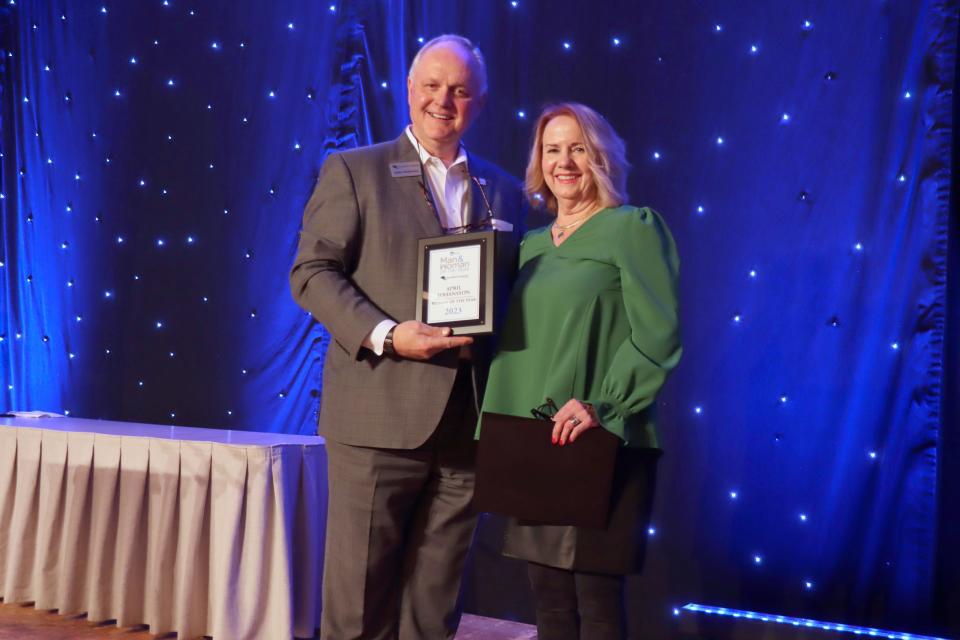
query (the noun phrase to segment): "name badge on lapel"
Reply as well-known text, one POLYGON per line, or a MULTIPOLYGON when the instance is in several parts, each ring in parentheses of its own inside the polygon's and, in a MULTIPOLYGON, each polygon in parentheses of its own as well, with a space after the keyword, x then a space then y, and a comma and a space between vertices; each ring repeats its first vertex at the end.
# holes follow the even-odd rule
POLYGON ((392 177, 396 178, 413 177, 421 177, 421 167, 419 162, 413 161, 409 161, 407 162, 396 162, 390 163, 390 169, 392 177))

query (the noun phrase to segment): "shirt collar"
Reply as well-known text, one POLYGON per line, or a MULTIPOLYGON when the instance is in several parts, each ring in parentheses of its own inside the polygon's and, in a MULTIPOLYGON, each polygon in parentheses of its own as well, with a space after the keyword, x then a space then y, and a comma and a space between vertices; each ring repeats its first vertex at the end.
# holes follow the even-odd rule
MULTIPOLYGON (((441 159, 432 155, 421 145, 418 142, 412 131, 412 125, 408 125, 405 130, 407 136, 411 143, 418 152, 420 157, 421 162, 425 165, 432 163, 438 163, 442 168, 444 165, 441 159)), ((467 155, 464 147, 461 142, 459 147, 458 154, 454 161, 450 167, 463 163, 466 169, 467 161, 467 155)))

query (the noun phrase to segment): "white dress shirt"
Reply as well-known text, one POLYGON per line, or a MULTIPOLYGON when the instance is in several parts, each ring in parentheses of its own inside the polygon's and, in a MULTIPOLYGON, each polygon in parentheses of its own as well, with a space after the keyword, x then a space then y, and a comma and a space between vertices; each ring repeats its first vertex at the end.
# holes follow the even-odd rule
POLYGON ((405 132, 408 138, 419 153, 436 207, 441 226, 446 231, 464 227, 468 213, 469 175, 466 152, 461 144, 457 156, 448 168, 441 159, 432 155, 418 143, 412 131, 412 127, 408 126, 405 132))
MULTIPOLYGON (((412 127, 408 125, 405 132, 411 143, 418 152, 441 226, 445 231, 457 229, 465 225, 469 210, 469 175, 466 152, 461 144, 457 157, 448 168, 441 159, 432 155, 419 144, 412 131, 412 127)), ((397 324, 393 319, 386 319, 377 324, 361 344, 378 355, 382 355, 384 340, 390 329, 397 324)))

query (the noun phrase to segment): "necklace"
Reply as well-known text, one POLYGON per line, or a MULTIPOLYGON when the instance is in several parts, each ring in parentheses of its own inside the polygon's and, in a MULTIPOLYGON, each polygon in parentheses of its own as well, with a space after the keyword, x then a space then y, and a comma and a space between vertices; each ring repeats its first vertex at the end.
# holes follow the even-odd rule
POLYGON ((588 216, 584 216, 579 219, 565 225, 560 225, 556 220, 553 224, 554 229, 558 230, 556 234, 557 239, 564 238, 566 231, 577 226, 586 220, 588 216))

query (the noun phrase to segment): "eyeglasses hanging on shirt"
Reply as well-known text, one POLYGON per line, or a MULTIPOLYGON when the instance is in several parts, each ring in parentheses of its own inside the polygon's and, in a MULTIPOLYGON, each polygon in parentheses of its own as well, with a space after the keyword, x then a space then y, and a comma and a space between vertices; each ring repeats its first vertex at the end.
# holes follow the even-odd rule
POLYGON ((460 211, 460 217, 461 225, 448 227, 443 224, 443 218, 435 201, 433 192, 429 187, 429 182, 422 158, 422 151, 418 140, 417 144, 421 176, 419 185, 426 202, 433 212, 445 234, 460 234, 492 228, 495 217, 482 182, 478 177, 470 175, 468 166, 463 167, 470 181, 475 185, 481 195, 486 211, 486 216, 482 219, 475 222, 467 223, 464 219, 463 206, 460 211))

